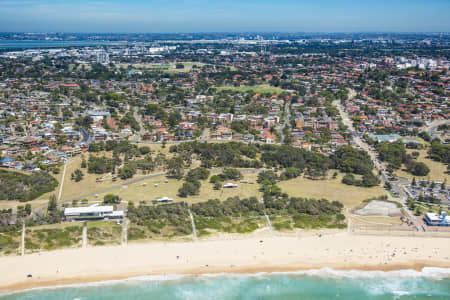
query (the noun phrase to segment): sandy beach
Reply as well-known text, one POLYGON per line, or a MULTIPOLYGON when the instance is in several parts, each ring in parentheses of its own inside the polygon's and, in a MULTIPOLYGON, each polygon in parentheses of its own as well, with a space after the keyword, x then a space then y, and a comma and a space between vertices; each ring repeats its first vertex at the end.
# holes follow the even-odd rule
POLYGON ((345 231, 329 235, 260 237, 253 236, 218 240, 202 240, 194 242, 157 242, 129 244, 128 246, 110 246, 79 249, 70 249, 30 254, 22 256, 0 257, 0 291, 5 292, 25 289, 35 287, 118 279, 144 275, 220 273, 243 273, 304 270, 328 267, 336 269, 377 270, 412 269, 420 270, 424 267, 437 267, 450 268, 450 239, 446 238, 374 236, 351 235, 345 231), (32 278, 27 278, 27 274, 32 274, 32 278))

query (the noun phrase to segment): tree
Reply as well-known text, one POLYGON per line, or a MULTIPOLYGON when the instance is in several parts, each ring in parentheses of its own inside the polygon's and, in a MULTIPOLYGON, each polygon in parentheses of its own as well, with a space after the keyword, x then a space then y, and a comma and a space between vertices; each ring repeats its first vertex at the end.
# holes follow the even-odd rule
POLYGON ((147 146, 143 146, 139 148, 139 152, 143 155, 148 154, 150 152, 150 148, 147 146))
POLYGON ((213 188, 216 190, 220 190, 222 187, 222 183, 220 181, 216 181, 218 182, 215 182, 213 188))
POLYGON ((167 176, 171 178, 174 178, 179 179, 183 178, 184 172, 184 163, 182 158, 178 156, 167 160, 166 163, 167 176))
POLYGON ((119 169, 119 176, 122 180, 130 178, 132 178, 136 172, 136 168, 135 166, 131 164, 128 164, 119 169))
POLYGON ((52 213, 56 211, 57 207, 57 200, 55 195, 53 194, 52 194, 49 199, 48 205, 48 209, 47 209, 49 213, 52 213))
POLYGON ((281 178, 284 180, 286 180, 298 177, 301 173, 301 171, 293 167, 287 167, 284 172, 281 174, 281 178))
POLYGON ((430 171, 430 170, 423 162, 419 162, 415 164, 411 172, 413 175, 418 176, 426 176, 430 171))
POLYGON ((192 169, 188 172, 186 176, 186 180, 192 181, 193 180, 204 180, 208 179, 209 175, 210 175, 210 171, 205 168, 201 167, 197 167, 199 168, 192 169))
POLYGON ((31 211, 31 206, 28 202, 25 206, 25 209, 26 215, 30 215, 32 210, 31 211))
POLYGON ((353 174, 346 174, 342 179, 342 183, 349 185, 354 185, 355 183, 355 178, 353 174))
POLYGON ((220 183, 222 180, 220 176, 216 175, 212 175, 210 178, 210 183, 217 184, 215 183, 220 183))
POLYGON ((178 193, 180 197, 186 197, 189 195, 196 195, 199 193, 200 185, 201 185, 199 181, 195 180, 194 181, 190 181, 184 182, 182 186, 179 190, 178 193))
POLYGON ((118 195, 110 194, 105 194, 103 202, 106 204, 119 204, 121 200, 119 196, 118 195))
POLYGON ((79 169, 76 169, 71 175, 71 179, 75 181, 76 182, 78 182, 82 180, 84 176, 83 172, 79 169))
POLYGON ((242 178, 242 176, 239 170, 231 168, 225 168, 221 174, 218 175, 223 179, 221 180, 238 180, 242 178))

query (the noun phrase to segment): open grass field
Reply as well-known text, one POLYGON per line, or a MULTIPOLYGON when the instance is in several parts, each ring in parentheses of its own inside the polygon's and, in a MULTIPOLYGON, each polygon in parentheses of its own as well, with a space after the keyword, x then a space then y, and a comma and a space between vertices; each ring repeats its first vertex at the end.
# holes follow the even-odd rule
POLYGON ((379 186, 368 188, 345 185, 341 181, 343 174, 339 174, 335 180, 330 178, 325 180, 312 180, 301 177, 278 183, 279 188, 290 196, 299 197, 314 198, 319 199, 324 198, 331 201, 335 200, 341 202, 347 207, 351 207, 356 205, 365 199, 374 198, 380 196, 385 195, 383 188, 379 186))
MULTIPOLYGON (((426 164, 430 169, 430 173, 424 178, 429 179, 433 181, 443 182, 443 180, 447 179, 447 182, 450 182, 450 175, 445 173, 447 169, 446 165, 428 158, 427 157, 427 150, 415 150, 407 149, 407 153, 411 153, 414 151, 418 151, 420 154, 416 161, 421 162, 426 164)), ((399 177, 406 178, 412 180, 413 177, 418 177, 402 170, 399 170, 394 173, 399 177)))
MULTIPOLYGON (((86 169, 81 168, 82 156, 78 154, 78 156, 73 157, 67 166, 62 195, 61 198, 62 201, 103 190, 104 189, 119 185, 122 183, 144 176, 139 172, 131 179, 124 181, 120 179, 113 181, 111 176, 98 174, 89 174, 86 169), (84 175, 83 179, 79 182, 71 181, 71 174, 77 169, 81 169, 83 173, 84 175), (101 181, 97 181, 98 178, 105 178, 101 181)), ((155 154, 160 152, 167 155, 169 150, 169 146, 164 148, 160 145, 148 145, 155 154)), ((48 200, 51 194, 55 194, 57 196, 59 192, 59 187, 53 192, 45 194, 34 201, 40 200, 39 203, 45 200, 48 200)), ((96 153, 95 156, 103 156, 112 157, 112 152, 107 152, 103 153, 96 153)), ((61 173, 55 176, 60 183, 62 177, 63 165, 61 168, 61 173)), ((84 158, 88 161, 89 154, 84 154, 84 158)), ((155 174, 161 172, 161 170, 155 170, 155 174)))
MULTIPOLYGON (((137 183, 121 186, 123 187, 107 192, 120 196, 123 201, 129 201, 137 203, 141 201, 149 202, 165 196, 174 199, 174 201, 179 202, 183 201, 189 203, 193 203, 206 201, 210 199, 214 199, 225 200, 230 197, 238 196, 242 198, 247 198, 253 196, 261 197, 262 195, 259 190, 259 186, 256 182, 257 174, 243 174, 243 179, 255 184, 245 183, 240 183, 237 181, 226 181, 238 184, 237 188, 214 190, 213 185, 207 181, 201 181, 201 186, 199 195, 190 196, 186 198, 182 198, 178 196, 178 189, 183 185, 183 180, 168 179, 166 184, 166 177, 162 176, 145 180, 137 183)), ((98 199, 103 199, 103 196, 107 193, 99 194, 98 199)))
POLYGON ((217 91, 228 90, 240 92, 244 93, 249 91, 253 91, 254 93, 258 93, 265 94, 263 93, 278 94, 284 92, 285 90, 278 87, 274 87, 269 85, 263 84, 265 85, 244 86, 234 87, 232 86, 216 87, 217 91))
MULTIPOLYGON (((64 200, 79 196, 86 193, 94 192, 97 190, 109 187, 119 183, 111 181, 111 179, 100 182, 95 181, 98 178, 103 177, 103 175, 93 174, 87 173, 87 169, 80 169, 82 160, 81 156, 75 156, 69 163, 67 167, 66 173, 61 200, 64 200), (82 170, 84 177, 80 182, 76 182, 73 180, 71 180, 71 175, 77 168, 82 170)), ((59 189, 54 194, 58 195, 59 189)), ((86 154, 86 161, 88 156, 86 154)))

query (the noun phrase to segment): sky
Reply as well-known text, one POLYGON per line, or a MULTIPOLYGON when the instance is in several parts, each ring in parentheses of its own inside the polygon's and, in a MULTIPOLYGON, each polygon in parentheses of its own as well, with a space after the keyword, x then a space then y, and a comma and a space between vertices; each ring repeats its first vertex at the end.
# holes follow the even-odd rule
POLYGON ((0 32, 90 32, 145 33, 160 32, 255 32, 259 31, 278 32, 450 32, 450 0, 278 0, 0 0, 0 32))

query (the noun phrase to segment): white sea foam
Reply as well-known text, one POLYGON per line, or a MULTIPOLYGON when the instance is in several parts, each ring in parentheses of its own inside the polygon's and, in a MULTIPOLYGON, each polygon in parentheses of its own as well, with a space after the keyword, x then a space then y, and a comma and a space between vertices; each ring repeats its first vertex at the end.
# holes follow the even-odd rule
MULTIPOLYGON (((192 279, 225 278, 233 278, 242 279, 254 277, 264 277, 272 275, 310 276, 323 278, 346 279, 375 279, 404 278, 424 278, 434 280, 439 280, 450 279, 450 268, 444 268, 426 267, 419 271, 410 269, 390 271, 372 271, 350 270, 337 270, 330 268, 326 268, 306 270, 290 272, 270 272, 248 273, 210 273, 198 275, 190 274, 178 274, 150 275, 140 276, 117 280, 111 280, 94 282, 52 286, 42 287, 38 287, 16 292, 8 293, 7 294, 40 290, 86 287, 90 287, 119 284, 123 283, 159 281, 174 281, 188 278, 192 279)), ((400 289, 392 292, 401 293, 400 289)))
POLYGON ((390 271, 372 271, 350 270, 337 270, 330 268, 326 268, 306 270, 287 272, 263 272, 246 274, 244 273, 216 273, 199 275, 199 276, 210 277, 257 277, 271 275, 299 275, 329 278, 345 278, 349 279, 354 278, 363 278, 367 279, 374 278, 426 278, 435 280, 450 279, 450 268, 444 268, 426 267, 419 271, 409 269, 390 271))
MULTIPOLYGON (((326 268, 309 270, 293 272, 289 272, 289 274, 312 276, 330 278, 349 278, 347 279, 356 278, 422 278, 426 278, 435 280, 448 279, 450 278, 450 268, 436 268, 426 267, 421 270, 423 271, 418 271, 410 269, 403 270, 385 271, 372 271, 350 270, 337 270, 330 268, 326 268)), ((287 274, 282 272, 276 274, 287 274)))

